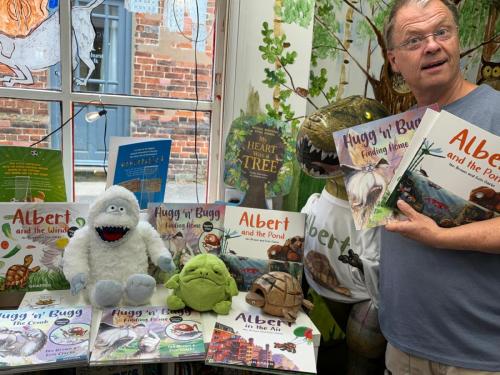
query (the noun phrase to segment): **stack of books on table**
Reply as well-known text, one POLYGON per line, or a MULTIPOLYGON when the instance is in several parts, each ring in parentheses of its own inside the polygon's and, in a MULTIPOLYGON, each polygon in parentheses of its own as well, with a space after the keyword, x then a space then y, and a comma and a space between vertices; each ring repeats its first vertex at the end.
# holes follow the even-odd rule
MULTIPOLYGON (((233 298, 230 316, 220 316, 212 312, 200 313, 187 309, 171 311, 161 306, 121 307, 92 311, 91 306, 69 307, 64 305, 82 303, 82 299, 71 295, 68 290, 32 292, 27 293, 20 306, 20 310, 4 310, 0 316, 0 363, 3 371, 11 373, 50 368, 62 368, 72 366, 83 366, 78 370, 85 374, 85 366, 123 366, 135 364, 161 362, 204 361, 207 352, 218 353, 214 348, 221 345, 220 338, 224 327, 229 327, 241 335, 241 339, 253 342, 254 359, 247 362, 237 363, 235 367, 258 371, 298 371, 314 373, 316 358, 320 340, 320 333, 304 312, 299 312, 296 322, 290 324, 281 318, 268 315, 245 301, 246 292, 241 292, 233 298), (23 356, 5 355, 9 352, 21 352, 20 344, 13 345, 14 342, 28 343, 28 339, 38 343, 28 356, 27 346, 23 356), (256 361, 258 347, 269 348, 267 361, 256 361), (36 328, 37 335, 30 333, 36 328), (253 337, 247 337, 248 330, 253 337), (300 352, 300 360, 295 359, 300 352)), ((163 304, 171 291, 159 285, 150 303, 158 305, 163 304)), ((226 359, 211 356, 205 361, 209 365, 226 365, 226 359)), ((179 366, 166 366, 168 375, 179 366)))
POLYGON ((26 310, 0 310, 0 373, 9 373, 83 365, 87 364, 89 359, 89 351, 90 329, 92 318, 92 309, 88 307, 63 307, 57 308, 26 310))

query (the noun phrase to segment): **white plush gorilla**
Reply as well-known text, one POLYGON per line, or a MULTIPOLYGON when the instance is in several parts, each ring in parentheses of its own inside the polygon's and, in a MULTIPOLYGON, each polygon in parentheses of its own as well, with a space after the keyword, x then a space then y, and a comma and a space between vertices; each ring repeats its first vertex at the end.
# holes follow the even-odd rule
POLYGON ((171 255, 156 231, 149 223, 139 220, 139 205, 133 193, 123 187, 115 185, 106 190, 90 207, 86 226, 76 231, 65 250, 63 261, 63 270, 65 277, 69 280, 72 294, 76 294, 85 288, 86 296, 92 305, 99 307, 118 306, 122 300, 125 305, 140 305, 148 303, 154 291, 155 279, 147 274, 148 258, 163 271, 170 271, 174 269, 171 255))

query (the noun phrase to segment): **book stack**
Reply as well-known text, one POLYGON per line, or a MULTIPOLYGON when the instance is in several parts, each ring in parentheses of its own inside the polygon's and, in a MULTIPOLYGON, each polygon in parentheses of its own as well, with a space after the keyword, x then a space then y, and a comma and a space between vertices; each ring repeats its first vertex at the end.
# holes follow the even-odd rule
POLYGON ((297 320, 293 323, 285 321, 281 318, 263 313, 259 308, 247 304, 244 300, 244 293, 240 293, 237 297, 233 297, 233 307, 229 315, 223 316, 207 315, 204 321, 205 331, 211 333, 206 359, 206 363, 211 365, 244 368, 272 373, 287 371, 306 373, 316 373, 316 356, 320 338, 319 331, 304 313, 299 314, 297 320))
POLYGON ((85 365, 89 358, 89 348, 90 328, 93 310, 89 307, 67 307, 36 310, 0 310, 0 373, 4 371, 10 373, 72 366, 85 365))
POLYGON ((203 341, 203 333, 200 313, 187 309, 176 311, 170 311, 165 307, 148 307, 138 307, 108 308, 103 311, 98 323, 99 327, 90 358, 90 365, 116 365, 120 364, 203 360, 205 355, 205 349, 203 341))

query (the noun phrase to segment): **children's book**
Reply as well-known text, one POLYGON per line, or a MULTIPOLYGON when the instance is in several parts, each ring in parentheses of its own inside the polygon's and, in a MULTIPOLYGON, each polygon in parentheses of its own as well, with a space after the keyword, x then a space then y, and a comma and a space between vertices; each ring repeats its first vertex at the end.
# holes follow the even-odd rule
POLYGON ((11 291, 30 291, 48 289, 69 289, 69 285, 62 272, 62 258, 64 250, 75 231, 85 225, 89 205, 81 203, 0 203, 0 290, 11 291))
POLYGON ((0 202, 66 202, 66 192, 61 150, 46 149, 16 146, 5 146, 3 144, 0 148, 0 202))
POLYGON ((92 307, 68 307, 37 310, 6 310, 0 311, 0 371, 13 372, 26 372, 30 370, 36 370, 50 368, 54 368, 87 363, 89 355, 89 342, 92 307))
POLYGON ((219 256, 221 251, 221 245, 224 238, 223 220, 226 206, 219 204, 163 203, 159 204, 151 204, 148 208, 148 220, 153 225, 160 235, 165 243, 166 247, 171 251, 174 262, 179 270, 193 256, 203 253, 210 253, 219 256))
POLYGON ((186 309, 178 311, 170 311, 165 307, 149 307, 136 307, 110 308, 103 310, 97 335, 93 345, 90 361, 91 365, 125 364, 129 363, 183 361, 203 360, 205 353, 200 313, 186 309))
POLYGON ((267 372, 275 372, 290 371, 302 373, 316 373, 316 365, 313 342, 313 327, 305 326, 294 323, 288 322, 278 317, 267 315, 256 308, 248 305, 249 309, 234 309, 226 316, 218 315, 216 321, 211 340, 209 344, 206 359, 206 364, 245 368, 267 372))
POLYGON ((500 137, 482 129, 446 111, 436 112, 429 110, 425 115, 421 125, 414 137, 410 147, 405 154, 382 200, 382 205, 394 208, 399 198, 410 204, 413 208, 436 221, 441 227, 452 227, 476 221, 492 218, 500 213, 500 175, 499 171, 500 149, 500 137))
POLYGON ((72 295, 69 289, 63 290, 48 290, 34 291, 25 293, 23 299, 19 305, 19 309, 42 309, 58 307, 58 308, 65 307, 85 305, 84 299, 82 294, 72 295))
POLYGON ((399 164, 409 145, 415 131, 418 127, 427 108, 437 109, 437 104, 432 106, 416 108, 402 113, 338 131, 333 133, 334 140, 346 187, 347 194, 355 225, 357 230, 385 224, 391 211, 387 211, 384 216, 373 215, 374 208, 381 199, 399 164))
POLYGON ((255 279, 265 273, 272 271, 284 271, 288 272, 300 280, 302 275, 303 247, 305 228, 305 214, 301 213, 251 208, 236 206, 227 206, 224 221, 224 238, 221 250, 221 257, 228 267, 231 274, 236 280, 239 290, 244 291, 248 290, 255 279))
POLYGON ((121 185, 134 193, 139 202, 141 209, 146 209, 149 202, 164 202, 171 145, 172 141, 169 139, 155 139, 146 141, 120 145, 118 148, 114 173, 113 184, 121 185))
MULTIPOLYGON (((106 366, 99 367, 93 366, 77 367, 72 375, 162 375, 161 365, 157 363, 153 363, 151 364, 136 364, 128 365, 106 366)), ((167 375, 171 375, 168 372, 167 375)))

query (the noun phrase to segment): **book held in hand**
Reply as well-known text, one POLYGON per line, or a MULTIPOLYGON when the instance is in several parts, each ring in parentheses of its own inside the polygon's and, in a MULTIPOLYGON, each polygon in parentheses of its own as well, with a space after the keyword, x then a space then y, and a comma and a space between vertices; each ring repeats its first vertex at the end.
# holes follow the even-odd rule
POLYGON ((92 311, 91 307, 70 307, 66 308, 59 308, 32 310, 6 310, 0 311, 0 372, 5 370, 9 373, 60 367, 71 365, 86 365, 89 355, 89 342, 91 318, 92 311))
POLYGON ((203 360, 205 352, 200 313, 187 309, 176 311, 170 311, 165 307, 144 307, 107 308, 102 313, 99 328, 92 350, 90 365, 102 365, 153 362, 186 361, 203 360))
POLYGON ((385 224, 393 210, 386 210, 383 215, 374 215, 374 210, 384 193, 409 145, 414 133, 418 127, 427 108, 437 109, 437 104, 427 107, 420 107, 398 114, 334 132, 333 136, 346 187, 347 194, 355 225, 358 230, 385 224))
POLYGON ((500 144, 500 137, 482 129, 446 111, 436 112, 429 110, 425 115, 421 125, 414 137, 411 145, 400 164, 382 200, 382 204, 390 208, 394 208, 398 199, 404 200, 416 210, 431 218, 441 227, 451 227, 492 218, 500 213, 500 144))

